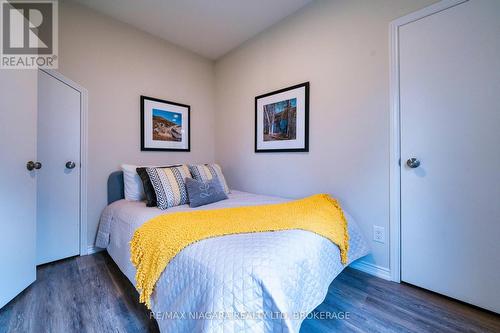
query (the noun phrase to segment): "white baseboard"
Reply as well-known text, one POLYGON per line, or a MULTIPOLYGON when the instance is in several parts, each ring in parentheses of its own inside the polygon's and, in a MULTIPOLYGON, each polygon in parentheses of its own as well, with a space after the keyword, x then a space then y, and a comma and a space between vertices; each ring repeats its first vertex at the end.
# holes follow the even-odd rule
POLYGON ((385 280, 391 281, 391 273, 389 269, 384 267, 379 266, 371 263, 368 263, 362 260, 357 260, 348 266, 358 270, 377 277, 381 278, 385 280))
POLYGON ((90 245, 89 244, 87 251, 87 255, 89 255, 105 250, 105 249, 97 247, 90 245))

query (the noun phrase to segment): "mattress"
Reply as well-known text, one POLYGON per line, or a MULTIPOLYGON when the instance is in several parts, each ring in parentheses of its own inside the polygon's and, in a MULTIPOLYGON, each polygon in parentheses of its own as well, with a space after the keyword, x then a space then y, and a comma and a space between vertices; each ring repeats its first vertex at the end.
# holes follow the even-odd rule
MULTIPOLYGON (((298 332, 305 316, 324 300, 329 286, 333 280, 344 268, 340 261, 340 251, 336 245, 319 235, 303 230, 281 231, 231 235, 203 240, 190 245, 179 253, 169 264, 158 280, 151 299, 153 312, 162 332, 298 332)), ((97 245, 105 248, 123 273, 135 286, 135 269, 130 260, 130 250, 129 243, 135 230, 145 222, 158 215, 173 212, 279 203, 287 201, 283 198, 259 195, 233 190, 227 200, 196 208, 190 208, 186 205, 171 208, 166 211, 145 206, 144 202, 135 202, 120 200, 109 205, 102 214, 97 245)), ((368 253, 368 246, 351 216, 345 211, 350 238, 349 263, 368 253)))

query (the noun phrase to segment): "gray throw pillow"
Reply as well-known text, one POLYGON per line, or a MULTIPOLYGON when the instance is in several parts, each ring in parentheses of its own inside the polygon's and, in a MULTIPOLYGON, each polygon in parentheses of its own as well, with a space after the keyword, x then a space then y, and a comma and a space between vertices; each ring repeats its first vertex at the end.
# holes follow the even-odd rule
POLYGON ((190 178, 186 178, 185 182, 188 194, 189 202, 190 207, 196 207, 220 201, 228 198, 220 181, 216 178, 206 181, 201 181, 190 178))

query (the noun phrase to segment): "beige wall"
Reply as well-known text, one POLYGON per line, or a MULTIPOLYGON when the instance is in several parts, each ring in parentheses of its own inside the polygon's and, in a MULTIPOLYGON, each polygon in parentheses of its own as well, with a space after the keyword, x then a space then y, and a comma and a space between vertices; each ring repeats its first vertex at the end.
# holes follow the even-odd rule
POLYGON ((368 261, 389 268, 389 54, 388 29, 390 21, 437 1, 433 0, 379 0, 345 1, 318 1, 227 55, 216 63, 216 158, 222 165, 229 183, 234 188, 253 192, 293 197, 298 197, 319 192, 328 192, 339 198, 346 210, 350 212, 362 227, 368 239, 372 240, 372 225, 385 226, 387 244, 371 242, 373 255, 368 261), (305 81, 310 81, 310 153, 296 153, 254 154, 254 96, 305 81))
POLYGON ((372 242, 373 256, 367 260, 383 267, 389 267, 389 83, 388 22, 436 1, 431 0, 334 1, 316 2, 244 44, 221 59, 215 64, 189 52, 93 11, 66 1, 60 3, 60 72, 89 90, 89 171, 88 244, 93 244, 100 214, 106 203, 106 178, 123 163, 159 164, 170 163, 216 161, 221 163, 232 187, 259 193, 298 197, 318 192, 333 193, 361 225, 367 237, 371 240, 373 224, 386 227, 386 245, 372 242), (254 130, 254 96, 305 81, 311 82, 310 113, 310 153, 255 154, 253 150, 254 130), (140 152, 139 98, 141 94, 190 104, 192 108, 191 153, 140 152))
POLYGON ((213 62, 207 60, 124 24, 72 3, 60 2, 60 35, 59 72, 88 89, 89 97, 88 122, 88 244, 92 245, 94 241, 100 213, 106 205, 106 177, 113 171, 118 169, 121 163, 160 164, 186 162, 197 162, 214 161, 214 81, 213 62), (139 98, 141 94, 174 101, 191 105, 191 152, 140 152, 140 119, 139 98))

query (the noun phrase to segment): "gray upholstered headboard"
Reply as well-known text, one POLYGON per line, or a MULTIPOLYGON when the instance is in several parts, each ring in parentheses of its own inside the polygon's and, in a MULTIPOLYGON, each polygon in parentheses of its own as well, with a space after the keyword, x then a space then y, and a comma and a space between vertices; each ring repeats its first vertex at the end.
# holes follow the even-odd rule
POLYGON ((115 171, 109 175, 107 183, 107 196, 108 204, 121 199, 124 199, 124 187, 123 172, 121 171, 115 171))

